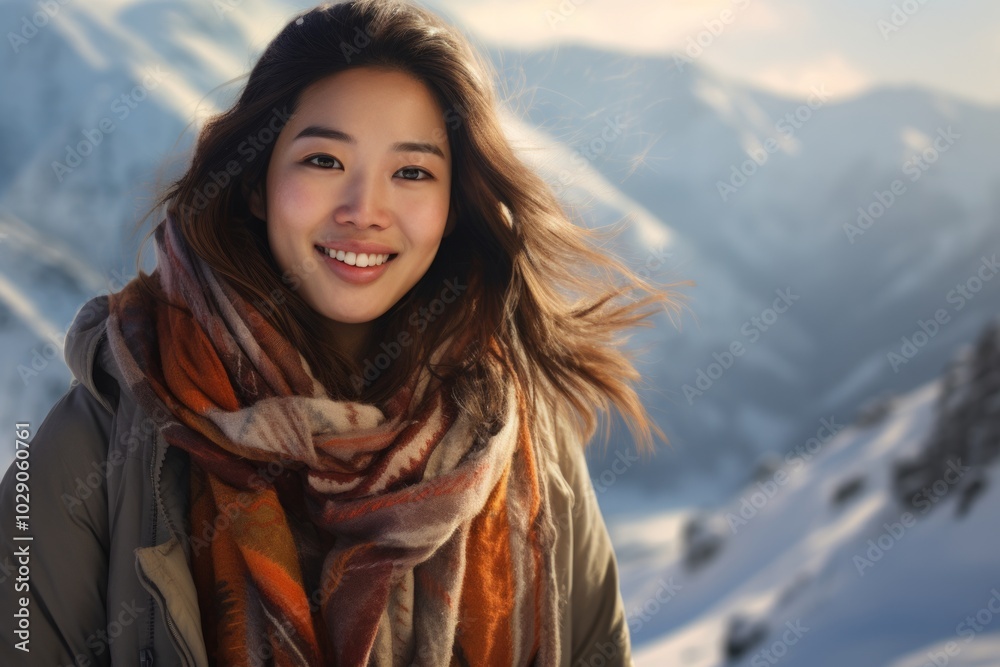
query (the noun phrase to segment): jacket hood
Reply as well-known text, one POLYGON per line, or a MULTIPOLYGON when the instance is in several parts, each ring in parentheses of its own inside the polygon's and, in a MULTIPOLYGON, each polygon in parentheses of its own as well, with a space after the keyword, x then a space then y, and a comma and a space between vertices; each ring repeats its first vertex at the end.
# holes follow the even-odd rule
POLYGON ((64 359, 76 381, 85 386, 109 411, 113 411, 111 396, 106 383, 102 383, 102 374, 110 375, 120 386, 123 382, 106 341, 107 325, 109 314, 109 295, 100 295, 85 302, 75 316, 67 332, 64 347, 64 359))

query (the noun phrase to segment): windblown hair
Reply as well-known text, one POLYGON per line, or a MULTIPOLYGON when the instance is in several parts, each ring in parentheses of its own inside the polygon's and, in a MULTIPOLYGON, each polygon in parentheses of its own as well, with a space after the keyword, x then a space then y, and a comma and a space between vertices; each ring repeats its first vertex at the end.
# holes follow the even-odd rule
MULTIPOLYGON (((457 404, 489 425, 500 411, 503 386, 514 378, 525 391, 534 410, 539 399, 568 420, 580 441, 588 443, 597 426, 596 408, 609 415, 612 402, 621 413, 643 452, 653 451, 652 434, 668 439, 647 414, 632 383, 640 378, 619 334, 662 309, 677 309, 676 292, 656 288, 600 248, 601 232, 573 224, 550 186, 515 154, 501 127, 489 66, 457 29, 420 7, 396 0, 358 0, 316 7, 292 19, 266 47, 233 107, 211 118, 199 134, 189 169, 158 198, 149 214, 162 206, 177 220, 192 249, 298 347, 331 398, 383 402, 416 368, 426 366, 449 385, 457 404), (362 66, 394 69, 415 77, 430 89, 444 114, 453 161, 450 212, 457 220, 424 277, 395 305, 375 322, 362 359, 350 358, 334 345, 327 323, 298 293, 300 275, 283 275, 268 247, 265 223, 250 212, 249 198, 254 191, 264 200, 267 168, 278 132, 308 86, 339 71, 362 66), (431 366, 430 356, 436 345, 454 335, 474 341, 457 360, 431 366), (438 298, 447 279, 469 286, 442 311, 438 298), (392 346, 404 331, 412 336, 412 344, 392 346)), ((139 269, 140 284, 156 297, 156 290, 139 269)), ((606 422, 605 445, 611 430, 606 422)))

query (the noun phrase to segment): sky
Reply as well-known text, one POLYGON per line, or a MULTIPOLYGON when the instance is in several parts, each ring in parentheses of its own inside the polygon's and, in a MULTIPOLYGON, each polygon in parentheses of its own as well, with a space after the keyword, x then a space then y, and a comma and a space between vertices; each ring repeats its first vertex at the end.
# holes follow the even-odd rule
POLYGON ((422 3, 440 11, 478 37, 484 46, 540 47, 562 42, 581 42, 627 52, 648 54, 681 52, 721 75, 791 97, 807 97, 811 86, 823 83, 835 98, 846 99, 878 86, 906 84, 944 92, 984 105, 1000 107, 1000 4, 993 0, 721 0, 426 0, 422 3))
MULTIPOLYGON (((812 86, 822 84, 834 98, 845 99, 883 85, 914 85, 991 107, 1000 106, 1000 2, 993 0, 730 0, 411 0, 435 10, 462 27, 478 46, 545 47, 560 43, 580 42, 625 53, 684 55, 721 77, 743 82, 789 97, 807 98, 812 86)), ((318 4, 319 0, 213 0, 221 20, 241 23, 257 54, 293 14, 318 4)), ((135 0, 102 0, 103 13, 131 4, 135 0)))

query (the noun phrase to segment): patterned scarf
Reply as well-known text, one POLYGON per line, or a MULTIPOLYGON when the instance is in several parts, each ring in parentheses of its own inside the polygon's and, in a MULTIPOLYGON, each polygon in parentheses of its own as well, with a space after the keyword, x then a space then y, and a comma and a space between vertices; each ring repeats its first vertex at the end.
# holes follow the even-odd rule
MULTIPOLYGON (((477 428, 425 369, 417 373, 381 409, 370 403, 331 400, 299 352, 188 247, 174 220, 169 215, 155 229, 157 268, 152 275, 164 296, 181 309, 147 298, 133 282, 111 297, 107 339, 131 391, 150 415, 159 407, 174 418, 160 427, 168 444, 188 452, 191 464, 190 552, 208 655, 213 664, 251 666, 558 665, 558 605, 552 546, 555 532, 543 476, 550 454, 530 437, 523 393, 511 382, 502 419, 490 428, 477 428)), ((448 340, 434 352, 440 360, 448 340)))

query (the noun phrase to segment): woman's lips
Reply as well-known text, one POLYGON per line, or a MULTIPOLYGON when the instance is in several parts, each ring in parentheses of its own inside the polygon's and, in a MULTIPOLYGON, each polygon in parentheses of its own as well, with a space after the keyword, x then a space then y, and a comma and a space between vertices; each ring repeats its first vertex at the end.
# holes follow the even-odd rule
POLYGON ((348 264, 336 259, 317 247, 316 251, 324 262, 336 276, 348 283, 361 285, 371 283, 383 274, 397 255, 390 255, 389 259, 379 265, 362 267, 348 264))

